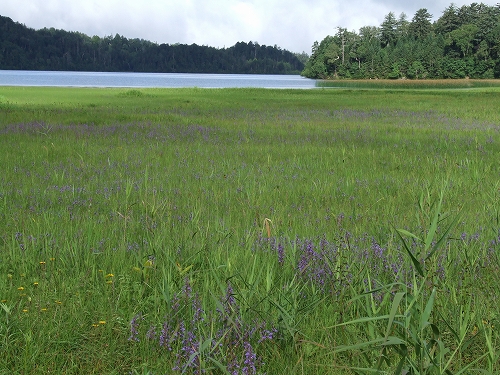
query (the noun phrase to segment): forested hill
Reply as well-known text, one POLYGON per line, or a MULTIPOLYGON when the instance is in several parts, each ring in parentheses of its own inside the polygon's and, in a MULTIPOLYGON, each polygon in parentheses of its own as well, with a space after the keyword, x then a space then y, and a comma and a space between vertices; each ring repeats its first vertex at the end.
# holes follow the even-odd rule
POLYGON ((431 22, 433 16, 425 9, 418 10, 410 21, 404 13, 398 17, 392 12, 385 16, 384 20, 380 26, 364 26, 357 32, 351 32, 344 28, 339 27, 335 35, 326 37, 319 43, 315 42, 312 49, 312 54, 302 74, 311 78, 355 78, 359 79, 376 78, 408 78, 412 79, 433 78, 500 78, 500 4, 489 6, 483 4, 473 3, 459 7, 450 4, 435 22, 431 22))
POLYGON ((51 70, 84 71, 155 72, 211 73, 289 74, 298 74, 304 69, 304 56, 299 56, 275 46, 274 47, 250 43, 240 42, 231 47, 220 49, 206 46, 177 44, 157 44, 141 39, 128 39, 120 35, 101 37, 96 36, 90 37, 81 33, 47 28, 36 30, 14 21, 7 17, 0 16, 0 69, 9 70, 51 70))

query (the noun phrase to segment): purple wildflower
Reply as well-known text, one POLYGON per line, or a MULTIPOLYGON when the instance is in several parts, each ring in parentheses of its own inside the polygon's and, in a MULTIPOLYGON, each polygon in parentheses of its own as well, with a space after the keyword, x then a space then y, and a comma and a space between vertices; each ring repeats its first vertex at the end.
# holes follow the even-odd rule
POLYGON ((192 292, 192 288, 190 284, 189 278, 187 277, 186 276, 182 292, 184 292, 183 293, 187 299, 191 298, 192 292))
POLYGON ((141 320, 143 319, 141 312, 133 317, 130 323, 130 333, 131 333, 128 339, 129 341, 133 341, 140 342, 138 328, 141 320))
POLYGON ((193 315, 192 324, 195 324, 200 321, 204 320, 203 314, 204 316, 204 312, 201 306, 201 301, 198 294, 196 293, 193 299, 192 303, 193 315))
POLYGON ((190 330, 187 330, 184 321, 181 321, 179 328, 179 336, 182 340, 182 347, 178 353, 176 353, 177 358, 176 363, 173 369, 175 371, 181 371, 185 372, 189 368, 193 368, 195 373, 199 373, 195 370, 200 367, 199 344, 195 332, 190 330))
POLYGON ((253 375, 257 373, 256 368, 256 355, 253 350, 252 346, 247 340, 244 344, 245 354, 244 366, 242 369, 242 373, 245 375, 253 375))
POLYGON ((155 340, 156 336, 156 327, 155 325, 151 325, 150 328, 146 334, 146 337, 150 340, 155 340))
POLYGON ((232 286, 230 282, 228 282, 226 290, 226 293, 221 302, 223 308, 222 312, 220 308, 217 308, 217 311, 221 316, 223 320, 226 320, 230 315, 238 310, 238 306, 234 297, 234 292, 232 286))
POLYGON ((276 334, 278 333, 278 330, 275 328, 270 329, 272 330, 263 330, 260 332, 260 336, 261 336, 258 342, 259 343, 268 340, 270 341, 274 339, 276 334))
POLYGON ((280 242, 278 245, 277 251, 278 253, 278 261, 280 265, 282 265, 284 264, 285 256, 284 247, 282 243, 280 242))
POLYGON ((166 350, 172 351, 171 343, 172 341, 173 336, 170 331, 170 326, 168 322, 164 322, 162 328, 159 339, 159 345, 168 349, 166 350))
POLYGON ((377 258, 382 258, 384 254, 384 250, 377 242, 373 241, 372 243, 372 247, 371 247, 374 254, 377 258))
POLYGON ((240 373, 240 365, 236 357, 233 357, 229 362, 227 365, 227 371, 232 375, 239 375, 240 373))

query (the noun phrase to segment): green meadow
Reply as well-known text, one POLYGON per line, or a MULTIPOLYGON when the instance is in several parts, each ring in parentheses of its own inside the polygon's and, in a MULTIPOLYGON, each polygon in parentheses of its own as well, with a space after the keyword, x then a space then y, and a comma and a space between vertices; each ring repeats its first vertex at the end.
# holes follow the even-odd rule
POLYGON ((494 374, 500 372, 500 84, 434 84, 423 86, 355 82, 339 89, 287 90, 247 89, 132 89, 0 87, 0 353, 0 374, 476 374, 494 374))

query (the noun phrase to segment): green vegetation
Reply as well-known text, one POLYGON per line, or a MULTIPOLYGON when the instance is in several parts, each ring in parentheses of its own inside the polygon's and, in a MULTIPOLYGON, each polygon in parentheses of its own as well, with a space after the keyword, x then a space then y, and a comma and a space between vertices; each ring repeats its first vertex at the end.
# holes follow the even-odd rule
POLYGON ((0 15, 0 69, 9 70, 99 71, 132 72, 197 73, 292 74, 298 74, 304 69, 304 54, 295 54, 275 46, 260 45, 252 42, 239 42, 228 48, 217 48, 192 44, 159 44, 141 39, 128 39, 118 34, 103 37, 95 36, 91 37, 79 32, 69 32, 52 28, 48 29, 35 30, 0 15))
POLYGON ((325 37, 320 43, 315 42, 312 48, 312 56, 306 64, 303 75, 310 78, 395 79, 420 79, 477 78, 483 79, 500 78, 500 5, 490 6, 481 3, 474 3, 460 7, 453 4, 446 8, 436 22, 431 22, 433 16, 424 8, 417 10, 410 22, 404 12, 397 19, 393 12, 388 13, 380 26, 363 26, 357 33, 338 26, 336 35, 325 37))
POLYGON ((0 374, 163 374, 168 373, 267 374, 494 374, 499 372, 500 224, 500 97, 498 88, 449 89, 411 89, 275 90, 253 89, 147 89, 0 88, 0 307, 0 374))
POLYGON ((419 89, 430 90, 434 89, 442 91, 447 89, 451 90, 462 89, 500 88, 500 80, 490 80, 482 79, 478 80, 466 79, 456 79, 452 80, 446 79, 444 80, 320 80, 316 81, 316 86, 324 88, 339 88, 362 89, 408 89, 417 90, 419 89))

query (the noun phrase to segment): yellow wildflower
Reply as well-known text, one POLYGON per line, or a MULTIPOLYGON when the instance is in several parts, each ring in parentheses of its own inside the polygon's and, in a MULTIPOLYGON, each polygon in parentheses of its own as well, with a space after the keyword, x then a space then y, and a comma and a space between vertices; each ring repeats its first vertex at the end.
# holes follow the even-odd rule
POLYGON ((44 261, 40 261, 39 263, 40 265, 44 265, 47 263, 44 261))
POLYGON ((114 274, 110 273, 105 276, 108 278, 114 277, 114 274))
POLYGON ((19 291, 23 291, 25 289, 23 288, 25 287, 21 286, 17 288, 19 291))
POLYGON ((39 284, 38 282, 34 282, 33 284, 36 288, 39 284))
POLYGON ((23 309, 22 312, 27 313, 28 311, 28 309, 23 309))
POLYGON ((101 320, 100 319, 99 324, 102 325, 106 324, 106 321, 105 320, 101 320))

